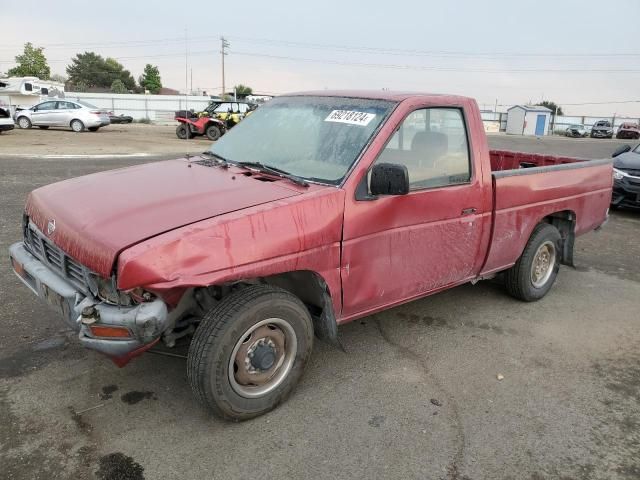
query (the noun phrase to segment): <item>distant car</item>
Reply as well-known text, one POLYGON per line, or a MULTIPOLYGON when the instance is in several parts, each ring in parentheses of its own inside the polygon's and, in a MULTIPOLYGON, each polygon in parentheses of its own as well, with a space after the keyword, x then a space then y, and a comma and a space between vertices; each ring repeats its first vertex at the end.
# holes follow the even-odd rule
POLYGON ((589 136, 589 134, 587 130, 584 125, 578 124, 574 124, 576 125, 571 125, 567 128, 565 132, 566 136, 571 137, 579 137, 577 138, 589 136))
POLYGON ((613 170, 613 192, 611 202, 611 207, 623 207, 640 208, 640 144, 633 149, 628 145, 622 145, 612 155, 614 159, 613 170))
POLYGON ((122 114, 117 116, 112 112, 108 112, 109 117, 111 125, 112 124, 123 124, 132 123, 133 121, 133 117, 122 114))
POLYGON ((618 129, 616 136, 616 138, 621 139, 640 139, 640 125, 631 123, 623 123, 618 129))
POLYGON ((104 110, 83 101, 57 100, 47 100, 28 109, 20 110, 16 112, 16 122, 20 128, 26 129, 36 126, 42 129, 46 129, 52 126, 65 127, 69 127, 75 132, 81 132, 85 130, 93 131, 97 131, 99 128, 110 124, 108 113, 104 110))
POLYGON ((593 126, 591 130, 591 135, 590 133, 591 138, 613 138, 613 129, 610 121, 605 120, 601 120, 596 122, 593 126))
POLYGON ((0 133, 14 129, 14 123, 13 119, 10 114, 10 113, 7 109, 0 107, 0 133))

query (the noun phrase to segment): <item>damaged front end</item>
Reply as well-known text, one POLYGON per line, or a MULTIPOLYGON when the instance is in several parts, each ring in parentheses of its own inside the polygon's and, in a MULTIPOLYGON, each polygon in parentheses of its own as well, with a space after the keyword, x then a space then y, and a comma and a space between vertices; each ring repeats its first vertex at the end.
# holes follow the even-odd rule
POLYGON ((24 241, 13 244, 10 248, 10 257, 13 269, 22 282, 57 311, 71 328, 78 332, 80 342, 86 347, 107 355, 120 367, 126 365, 131 359, 152 347, 167 328, 168 318, 168 309, 164 301, 144 291, 119 292, 112 279, 104 279, 93 273, 70 257, 42 234, 36 226, 26 220, 24 227, 24 241))

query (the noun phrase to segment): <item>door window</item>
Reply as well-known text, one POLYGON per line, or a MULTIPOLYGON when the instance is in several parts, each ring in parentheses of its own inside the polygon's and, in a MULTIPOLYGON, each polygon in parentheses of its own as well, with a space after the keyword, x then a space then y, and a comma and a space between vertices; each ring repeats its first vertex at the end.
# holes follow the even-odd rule
POLYGON ((405 165, 408 170, 410 189, 415 190, 467 183, 471 180, 470 158, 466 127, 461 110, 456 108, 430 108, 417 110, 408 115, 375 162, 389 163, 405 165))
POLYGON ((50 101, 52 102, 45 102, 40 104, 36 107, 38 111, 49 110, 54 110, 56 107, 56 102, 50 101))
POLYGON ((75 104, 68 102, 58 102, 57 107, 58 110, 66 110, 75 109, 75 104))

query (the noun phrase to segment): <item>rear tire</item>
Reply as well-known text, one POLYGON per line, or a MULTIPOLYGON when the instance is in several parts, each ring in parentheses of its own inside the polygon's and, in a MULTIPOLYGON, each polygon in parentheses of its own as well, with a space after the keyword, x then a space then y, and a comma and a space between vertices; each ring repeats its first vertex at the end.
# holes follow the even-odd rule
POLYGON ((27 117, 22 116, 18 118, 17 122, 18 126, 22 129, 28 129, 32 127, 32 123, 31 122, 27 117))
POLYGON ((536 226, 521 256, 513 267, 505 272, 505 283, 508 294, 520 300, 530 302, 539 300, 546 295, 554 283, 557 276, 560 264, 562 239, 558 230, 552 225, 544 223, 536 226))
POLYGON ((85 130, 85 126, 83 122, 77 119, 71 121, 70 126, 73 131, 77 133, 81 133, 85 130))
POLYGON ((178 138, 183 140, 188 139, 192 137, 192 135, 189 129, 185 124, 180 124, 176 129, 176 134, 178 138))
POLYGON ((193 391, 198 400, 215 414, 223 418, 237 421, 249 419, 263 414, 273 409, 287 398, 301 377, 312 350, 313 342, 313 327, 310 315, 304 304, 296 297, 283 289, 267 285, 251 285, 234 292, 222 300, 205 315, 195 332, 188 352, 187 375, 193 391))
POLYGON ((206 131, 206 135, 208 139, 212 141, 216 141, 221 137, 222 133, 220 128, 216 125, 211 125, 207 127, 206 131))

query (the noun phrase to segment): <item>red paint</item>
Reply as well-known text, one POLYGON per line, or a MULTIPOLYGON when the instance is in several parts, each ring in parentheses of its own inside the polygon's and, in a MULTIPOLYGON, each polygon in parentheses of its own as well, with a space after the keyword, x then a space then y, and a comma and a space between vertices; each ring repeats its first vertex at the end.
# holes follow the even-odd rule
POLYGON ((116 270, 119 289, 143 287, 159 294, 173 306, 188 287, 211 285, 298 270, 310 270, 321 276, 329 287, 335 312, 340 323, 454 286, 509 267, 518 259, 534 227, 548 215, 570 210, 576 218, 576 234, 586 233, 604 222, 611 195, 611 164, 501 178, 493 178, 491 171, 518 168, 522 161, 541 166, 575 162, 579 159, 497 151, 490 152, 477 105, 473 99, 454 96, 380 92, 319 92, 296 94, 388 99, 398 103, 341 187, 313 185, 306 189, 281 179, 266 183, 244 175, 244 169, 192 166, 185 160, 175 160, 97 174, 37 189, 29 198, 26 211, 43 232, 49 218, 55 218, 57 227, 52 239, 72 256, 105 277, 116 270), (370 201, 356 201, 354 192, 399 124, 414 109, 440 106, 461 108, 465 113, 472 156, 473 177, 468 184, 415 191, 403 196, 383 197, 370 201), (463 209, 476 208, 473 214, 462 215, 463 209))
POLYGON ((125 355, 118 357, 109 357, 112 361, 117 367, 122 368, 128 364, 132 359, 142 354, 153 347, 160 341, 160 336, 158 338, 149 343, 142 346, 130 352, 125 355))

